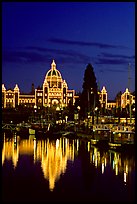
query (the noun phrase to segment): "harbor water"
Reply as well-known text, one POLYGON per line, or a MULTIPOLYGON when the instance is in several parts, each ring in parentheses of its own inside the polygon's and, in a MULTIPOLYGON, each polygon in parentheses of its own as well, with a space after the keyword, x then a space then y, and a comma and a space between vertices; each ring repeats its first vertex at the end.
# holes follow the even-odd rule
POLYGON ((48 201, 55 202, 61 201, 66 202, 78 201, 84 203, 88 201, 92 202, 105 201, 114 202, 112 201, 121 202, 131 202, 135 200, 135 156, 133 152, 132 153, 128 152, 124 153, 109 149, 105 150, 104 148, 99 149, 91 144, 90 140, 77 138, 77 139, 62 137, 54 139, 46 138, 35 138, 35 135, 31 135, 27 137, 13 136, 9 136, 4 134, 2 138, 2 198, 3 202, 50 202, 48 201))

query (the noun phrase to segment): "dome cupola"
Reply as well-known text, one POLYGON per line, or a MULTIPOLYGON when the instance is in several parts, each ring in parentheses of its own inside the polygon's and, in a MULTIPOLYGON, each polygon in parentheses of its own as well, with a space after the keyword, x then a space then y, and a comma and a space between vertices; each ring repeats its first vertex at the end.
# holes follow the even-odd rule
POLYGON ((51 65, 51 69, 47 72, 46 77, 46 78, 49 77, 61 77, 61 76, 60 72, 56 69, 56 65, 54 59, 51 65))
POLYGON ((51 68, 47 73, 45 77, 44 83, 44 87, 45 86, 47 82, 49 84, 49 88, 54 88, 52 87, 61 88, 61 84, 63 80, 62 79, 61 73, 56 69, 56 64, 54 60, 53 61, 51 65, 51 68))

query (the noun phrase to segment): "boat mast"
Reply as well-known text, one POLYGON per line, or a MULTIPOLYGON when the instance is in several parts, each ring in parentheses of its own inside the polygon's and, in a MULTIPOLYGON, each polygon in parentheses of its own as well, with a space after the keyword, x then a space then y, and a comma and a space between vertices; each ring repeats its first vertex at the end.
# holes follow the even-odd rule
POLYGON ((131 80, 130 73, 130 69, 131 63, 129 63, 128 66, 128 82, 129 96, 129 107, 130 121, 130 125, 131 123, 131 116, 132 118, 131 113, 131 99, 130 86, 130 78, 131 80))

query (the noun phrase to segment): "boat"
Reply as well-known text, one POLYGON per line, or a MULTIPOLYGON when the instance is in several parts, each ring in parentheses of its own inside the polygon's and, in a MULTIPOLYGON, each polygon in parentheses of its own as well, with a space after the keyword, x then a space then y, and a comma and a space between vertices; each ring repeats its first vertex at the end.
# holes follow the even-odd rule
POLYGON ((35 135, 35 130, 30 128, 29 129, 29 135, 35 135))
POLYGON ((93 125, 93 138, 96 142, 95 141, 96 145, 102 146, 103 145, 108 145, 108 143, 110 139, 111 130, 112 124, 95 124, 97 125, 93 125))
POLYGON ((128 133, 126 134, 131 133, 135 133, 134 129, 135 131, 134 126, 130 125, 123 125, 119 124, 121 125, 113 125, 112 129, 110 130, 114 133, 112 134, 121 133, 128 133))
POLYGON ((18 135, 22 135, 22 136, 30 134, 29 133, 29 128, 31 128, 31 125, 29 123, 25 123, 23 122, 16 125, 16 131, 18 135))
POLYGON ((64 133, 63 132, 62 136, 68 138, 77 138, 77 136, 76 132, 72 131, 68 131, 64 133))
POLYGON ((111 135, 110 140, 108 144, 111 149, 123 149, 127 148, 126 149, 134 147, 134 140, 135 134, 134 127, 130 125, 123 125, 119 124, 121 125, 114 125, 111 130, 111 135))

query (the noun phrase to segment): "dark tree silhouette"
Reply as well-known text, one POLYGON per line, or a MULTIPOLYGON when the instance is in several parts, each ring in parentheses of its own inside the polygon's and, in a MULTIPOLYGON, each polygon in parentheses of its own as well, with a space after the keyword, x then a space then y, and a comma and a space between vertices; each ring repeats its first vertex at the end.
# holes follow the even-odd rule
POLYGON ((91 64, 88 64, 85 70, 84 77, 83 87, 82 87, 83 89, 80 100, 80 104, 81 110, 80 112, 82 117, 84 118, 87 117, 88 113, 90 113, 92 112, 93 115, 95 107, 98 107, 99 109, 100 105, 98 91, 98 90, 95 74, 93 68, 91 64))
POLYGON ((81 105, 80 104, 81 92, 77 92, 76 95, 77 96, 79 97, 77 98, 75 98, 75 102, 74 107, 75 105, 75 110, 77 110, 77 107, 81 105))
POLYGON ((117 105, 117 107, 121 107, 121 97, 122 93, 123 92, 119 91, 116 96, 115 98, 117 105))

